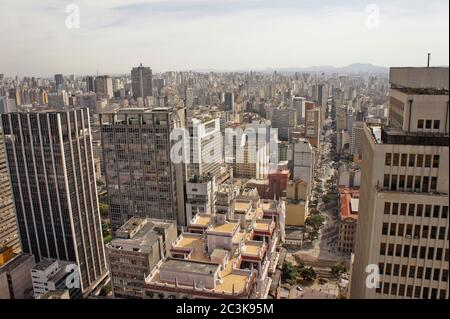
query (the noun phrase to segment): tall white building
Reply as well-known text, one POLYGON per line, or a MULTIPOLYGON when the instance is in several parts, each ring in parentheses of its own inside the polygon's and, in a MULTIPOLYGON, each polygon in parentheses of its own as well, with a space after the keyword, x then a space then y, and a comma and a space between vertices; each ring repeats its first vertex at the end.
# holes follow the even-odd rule
POLYGON ((200 176, 205 175, 209 175, 213 176, 220 171, 220 166, 223 162, 223 139, 220 124, 220 117, 212 118, 208 116, 198 116, 187 121, 191 141, 190 146, 190 161, 188 165, 188 178, 196 175, 200 176))

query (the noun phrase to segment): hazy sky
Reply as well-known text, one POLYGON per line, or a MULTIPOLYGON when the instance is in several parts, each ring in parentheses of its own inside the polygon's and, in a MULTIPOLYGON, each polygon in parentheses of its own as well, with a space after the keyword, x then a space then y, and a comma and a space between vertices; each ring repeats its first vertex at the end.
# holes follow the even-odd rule
POLYGON ((237 70, 255 70, 268 68, 326 65, 343 66, 354 62, 367 63, 383 66, 421 66, 426 64, 426 52, 432 52, 431 65, 448 65, 449 55, 449 0, 393 0, 389 1, 311 0, 71 0, 0 0, 0 73, 11 75, 49 76, 60 72, 66 74, 95 74, 98 68, 100 73, 121 73, 130 72, 131 67, 141 62, 156 71, 202 69, 237 70), (77 4, 80 10, 80 28, 67 28, 65 22, 68 15, 65 7, 70 4, 77 4), (372 8, 379 9, 379 20, 372 8))

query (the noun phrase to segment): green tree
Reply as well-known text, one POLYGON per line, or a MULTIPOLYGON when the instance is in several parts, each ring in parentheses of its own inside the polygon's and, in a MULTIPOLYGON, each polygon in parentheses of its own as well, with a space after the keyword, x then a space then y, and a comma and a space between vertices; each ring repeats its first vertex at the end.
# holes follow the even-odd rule
POLYGON ((291 262, 287 261, 286 260, 283 264, 282 271, 282 280, 286 282, 290 282, 296 279, 296 278, 298 274, 296 269, 291 262))
POLYGON ((99 203, 100 214, 102 216, 100 217, 107 218, 109 214, 109 206, 105 203, 99 203))
POLYGON ((314 280, 317 276, 317 275, 315 271, 312 267, 305 267, 301 270, 300 275, 304 280, 310 281, 314 280))
POLYGON ((337 263, 331 267, 331 272, 335 277, 339 277, 341 274, 346 272, 346 270, 345 266, 341 263, 337 263))

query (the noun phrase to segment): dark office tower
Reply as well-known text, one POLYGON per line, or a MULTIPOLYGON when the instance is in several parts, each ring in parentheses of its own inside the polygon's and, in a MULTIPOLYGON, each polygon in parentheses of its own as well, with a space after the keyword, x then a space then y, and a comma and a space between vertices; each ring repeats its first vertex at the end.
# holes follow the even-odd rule
POLYGON ((225 110, 228 111, 232 111, 234 108, 234 93, 230 92, 226 92, 225 95, 225 110))
POLYGON ((154 95, 152 93, 152 71, 150 67, 143 67, 141 63, 139 67, 134 67, 131 72, 133 97, 136 99, 140 97, 143 98, 154 95))
POLYGON ((183 189, 185 180, 183 164, 174 164, 171 159, 170 154, 174 142, 169 138, 173 129, 184 127, 185 119, 185 108, 176 109, 162 107, 152 109, 144 108, 122 109, 114 113, 100 114, 101 135, 103 154, 103 160, 113 229, 116 230, 132 217, 166 219, 177 220, 177 225, 186 225, 184 210, 184 194, 183 189))
POLYGON ((106 271, 106 265, 98 203, 88 108, 63 111, 35 111, 10 113, 1 115, 5 144, 19 231, 23 252, 33 254, 37 262, 46 257, 75 262, 80 268, 81 289, 85 291, 103 277, 106 271))
POLYGON ((91 76, 87 76, 86 79, 86 91, 89 92, 96 92, 95 87, 95 77, 91 76))
POLYGON ((63 88, 64 80, 64 78, 62 74, 55 74, 54 79, 55 77, 55 86, 57 90, 59 90, 63 88))
POLYGON ((0 246, 8 246, 13 248, 14 252, 19 253, 21 250, 16 221, 16 216, 12 196, 11 186, 6 159, 5 149, 3 142, 3 136, 1 126, 0 128, 0 246))

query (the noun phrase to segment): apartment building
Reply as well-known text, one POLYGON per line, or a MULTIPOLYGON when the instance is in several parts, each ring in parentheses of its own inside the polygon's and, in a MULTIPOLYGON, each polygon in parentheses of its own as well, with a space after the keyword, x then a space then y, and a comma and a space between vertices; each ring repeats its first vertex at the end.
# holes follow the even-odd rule
POLYGON ((12 247, 15 253, 19 253, 21 250, 21 246, 18 232, 16 216, 12 193, 12 189, 8 169, 4 144, 3 141, 3 134, 0 126, 0 245, 12 247))
POLYGON ((348 254, 353 252, 356 235, 356 228, 358 219, 359 201, 359 189, 355 189, 341 186, 339 189, 339 213, 340 211, 339 220, 339 228, 337 242, 337 247, 338 251, 343 252, 348 254))
POLYGON ((151 272, 161 259, 168 255, 171 246, 177 237, 177 227, 175 221, 171 221, 155 219, 132 218, 117 230, 115 239, 107 244, 107 252, 112 286, 112 290, 114 298, 123 298, 130 299, 143 298, 143 290, 144 280, 151 272))
POLYGON ((227 209, 217 209, 215 214, 196 215, 190 223, 191 227, 196 225, 197 232, 183 232, 172 245, 170 252, 170 256, 161 261, 151 274, 146 278, 145 291, 145 298, 185 298, 189 299, 204 298, 265 298, 268 293, 271 281, 270 274, 274 272, 278 255, 276 249, 281 237, 279 224, 273 214, 280 214, 278 202, 272 201, 262 201, 252 196, 242 194, 238 197, 233 197, 227 209))
POLYGON ((104 113, 99 115, 103 153, 103 162, 113 229, 117 230, 132 217, 165 219, 170 220, 177 220, 177 226, 186 225, 184 197, 184 186, 186 179, 184 167, 184 162, 174 163, 171 158, 171 149, 175 142, 171 140, 171 133, 175 128, 184 128, 185 118, 185 109, 159 108, 128 108, 119 110, 113 113, 104 113))

